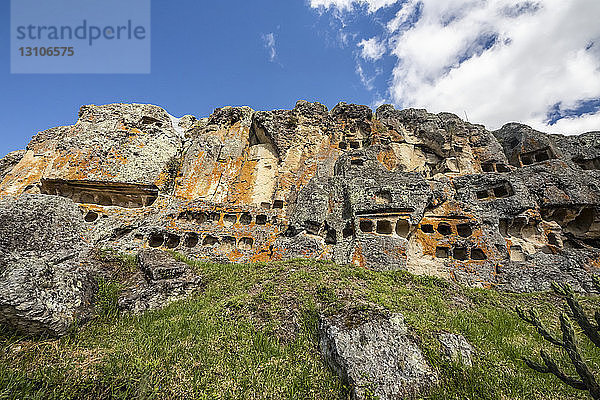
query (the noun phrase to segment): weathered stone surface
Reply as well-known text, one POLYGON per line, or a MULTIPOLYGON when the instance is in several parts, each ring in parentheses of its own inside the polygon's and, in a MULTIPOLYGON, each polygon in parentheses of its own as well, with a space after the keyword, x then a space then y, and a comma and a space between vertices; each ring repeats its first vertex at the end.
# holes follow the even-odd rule
POLYGON ((197 258, 223 262, 250 262, 312 257, 379 270, 403 269, 414 273, 434 275, 473 286, 516 291, 548 290, 551 280, 570 282, 577 290, 591 290, 590 275, 600 272, 600 132, 591 132, 575 137, 545 134, 520 124, 508 124, 494 133, 447 113, 433 114, 417 109, 397 110, 391 105, 380 106, 375 113, 365 106, 341 103, 329 112, 322 104, 299 101, 292 110, 255 111, 248 107, 219 107, 209 118, 173 117, 154 105, 83 106, 77 125, 40 132, 30 143, 22 160, 10 170, 0 185, 0 194, 39 192, 71 198, 83 209, 92 245, 136 253, 142 248, 173 249, 197 258))
POLYGON ((0 160, 0 181, 2 181, 7 174, 11 171, 13 167, 19 163, 27 151, 23 150, 18 150, 12 152, 8 154, 0 160))
POLYGON ((126 287, 121 294, 118 301, 120 309, 134 313, 138 313, 148 310, 161 308, 173 301, 183 299, 202 287, 202 278, 194 274, 187 264, 176 260, 167 252, 154 249, 140 251, 137 258, 141 272, 133 276, 125 285, 126 287))
POLYGON ((413 338, 409 334, 402 315, 397 314, 389 315, 374 315, 366 319, 361 318, 358 322, 346 321, 344 317, 321 318, 319 326, 320 345, 321 351, 329 364, 350 388, 352 399, 361 399, 378 398, 382 400, 408 398, 424 392, 437 381, 436 375, 430 368, 413 338))
POLYGON ((189 268, 184 262, 176 261, 169 253, 158 250, 144 250, 139 253, 137 257, 140 268, 147 280, 159 280, 170 279, 179 277, 189 270, 189 268))
POLYGON ((0 282, 0 322, 25 334, 45 334, 58 336, 66 333, 74 323, 83 321, 91 315, 95 283, 86 268, 86 259, 89 245, 86 239, 86 227, 78 207, 69 200, 58 197, 42 195, 24 195, 17 197, 0 197, 0 282))
MULTIPOLYGON (((0 192, 12 194, 20 194, 24 192, 40 192, 42 179, 53 179, 152 185, 163 187, 173 178, 169 176, 169 161, 177 157, 182 144, 182 138, 172 125, 171 117, 161 108, 150 105, 124 104, 114 104, 103 106, 81 106, 77 123, 71 126, 53 128, 37 134, 27 146, 27 151, 21 160, 4 178, 0 185, 0 192)), ((75 193, 62 193, 61 195, 69 197, 75 193)))
POLYGON ((441 333, 437 335, 446 356, 454 362, 458 362, 468 366, 472 366, 472 357, 474 350, 470 343, 462 335, 449 333, 441 333))

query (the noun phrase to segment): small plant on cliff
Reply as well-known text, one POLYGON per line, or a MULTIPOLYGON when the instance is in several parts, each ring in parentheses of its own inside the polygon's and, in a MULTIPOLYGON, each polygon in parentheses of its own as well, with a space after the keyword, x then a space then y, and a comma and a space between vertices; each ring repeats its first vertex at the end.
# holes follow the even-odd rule
MULTIPOLYGON (((547 352, 540 350, 542 364, 530 359, 524 358, 525 363, 535 371, 546 374, 552 374, 566 384, 576 389, 588 391, 591 397, 596 400, 600 399, 600 387, 581 354, 580 349, 577 345, 571 319, 573 319, 581 329, 583 333, 596 347, 600 348, 600 311, 596 310, 592 321, 590 317, 586 314, 581 305, 574 295, 572 288, 567 284, 558 284, 554 282, 552 286, 554 292, 563 298, 568 306, 567 315, 563 314, 559 317, 562 338, 553 335, 542 323, 537 312, 533 309, 525 311, 517 306, 516 311, 522 320, 532 325, 545 340, 564 351, 567 355, 578 376, 573 378, 563 371, 547 352)), ((600 278, 593 276, 593 286, 600 292, 600 278)))

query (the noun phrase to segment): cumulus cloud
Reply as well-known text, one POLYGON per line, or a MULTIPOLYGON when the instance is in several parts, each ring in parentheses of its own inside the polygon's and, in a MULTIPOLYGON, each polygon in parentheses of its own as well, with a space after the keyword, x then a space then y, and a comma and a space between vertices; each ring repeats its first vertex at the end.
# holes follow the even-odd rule
MULTIPOLYGON (((398 59, 390 75, 389 95, 394 103, 401 107, 425 107, 434 112, 450 111, 460 115, 468 114, 470 121, 483 123, 493 130, 510 121, 523 122, 545 131, 564 133, 577 133, 589 130, 600 130, 600 112, 597 107, 576 115, 565 111, 578 108, 582 102, 600 98, 600 24, 596 21, 600 11, 600 2, 596 0, 540 0, 534 1, 512 0, 481 1, 476 0, 407 0, 397 5, 395 14, 384 23, 379 36, 387 39, 390 54, 398 59)), ((344 10, 353 10, 352 5, 365 3, 361 1, 312 0, 311 4, 317 2, 344 10)), ((359 45, 367 58, 379 59, 379 52, 366 52, 367 44, 359 45)))
POLYGON ((275 61, 277 56, 276 45, 276 41, 274 33, 270 33, 266 34, 263 34, 262 37, 263 43, 268 52, 270 62, 274 62, 275 61))
POLYGON ((386 51, 386 47, 384 43, 380 42, 377 38, 378 37, 374 37, 369 39, 360 41, 357 46, 361 48, 361 57, 367 60, 377 61, 384 55, 386 51))

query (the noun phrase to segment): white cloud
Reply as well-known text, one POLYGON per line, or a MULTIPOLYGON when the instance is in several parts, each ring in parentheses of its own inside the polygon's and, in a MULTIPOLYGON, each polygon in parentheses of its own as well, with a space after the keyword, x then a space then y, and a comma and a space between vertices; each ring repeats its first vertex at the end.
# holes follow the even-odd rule
POLYGON ((531 126, 537 129, 550 133, 574 134, 595 131, 600 131, 600 112, 576 117, 569 117, 558 120, 554 125, 550 126, 544 123, 540 123, 536 121, 530 122, 531 126))
MULTIPOLYGON (((560 119, 555 125, 549 125, 547 114, 559 104, 561 110, 575 109, 583 101, 600 97, 600 0, 498 0, 492 1, 470 0, 408 0, 399 6, 395 16, 385 23, 380 36, 388 39, 390 54, 398 58, 391 75, 389 94, 394 103, 402 107, 424 107, 433 112, 448 111, 461 115, 467 113, 471 121, 483 123, 494 130, 506 122, 517 121, 529 124, 541 130, 565 133, 577 133, 589 130, 600 130, 600 112, 560 119)), ((346 0, 311 0, 311 5, 318 3, 325 7, 333 6, 352 11, 352 5, 365 2, 346 0)))
POLYGON ((374 91, 374 94, 376 97, 372 103, 375 104, 379 103, 378 105, 385 104, 377 101, 382 98, 381 94, 377 91, 375 91, 375 80, 383 73, 383 69, 379 67, 375 66, 369 64, 363 65, 360 60, 356 60, 356 67, 355 71, 364 87, 369 91, 374 91))
POLYGON ((276 41, 274 33, 267 33, 269 34, 264 34, 263 33, 262 38, 264 45, 264 46, 268 51, 269 56, 269 60, 270 62, 274 62, 275 61, 277 56, 276 45, 276 41))
POLYGON ((362 84, 367 90, 372 91, 374 88, 374 81, 376 77, 377 76, 367 76, 367 75, 364 71, 360 63, 357 63, 356 68, 356 72, 359 76, 362 84))
POLYGON ((404 23, 408 21, 411 15, 416 9, 419 3, 419 0, 409 0, 402 4, 400 9, 397 12, 394 18, 387 23, 387 30, 391 33, 396 32, 400 27, 404 23))
MULTIPOLYGON (((547 112, 554 104, 561 103, 567 108, 576 106, 579 100, 600 97, 600 59, 584 49, 592 38, 600 37, 600 24, 596 23, 600 11, 600 2, 592 0, 577 0, 569 1, 547 0, 524 7, 522 2, 505 0, 483 3, 464 0, 425 0, 422 6, 422 16, 414 26, 397 35, 392 53, 398 57, 398 63, 393 73, 392 96, 395 102, 408 106, 424 106, 434 111, 447 110, 461 115, 466 111, 472 120, 484 123, 493 129, 509 121, 518 120, 546 130, 556 130, 557 126, 551 127, 547 124, 547 112)), ((573 133, 588 125, 586 121, 591 116, 585 115, 559 125, 573 133)))
POLYGON ((375 109, 384 104, 389 103, 389 100, 381 96, 380 93, 376 93, 372 102, 370 106, 375 109))
POLYGON ((338 30, 337 37, 332 41, 331 45, 336 47, 345 48, 350 45, 354 46, 354 42, 357 35, 356 33, 345 31, 343 27, 338 30))
POLYGON ((354 5, 356 4, 360 6, 367 6, 369 12, 375 12, 382 8, 388 7, 389 6, 400 1, 401 0, 310 0, 311 7, 315 8, 326 9, 335 8, 340 11, 354 11, 354 5))
POLYGON ((362 48, 361 53, 361 57, 367 60, 377 61, 384 55, 386 51, 386 45, 382 42, 378 41, 377 37, 374 37, 367 40, 363 40, 356 45, 362 48))

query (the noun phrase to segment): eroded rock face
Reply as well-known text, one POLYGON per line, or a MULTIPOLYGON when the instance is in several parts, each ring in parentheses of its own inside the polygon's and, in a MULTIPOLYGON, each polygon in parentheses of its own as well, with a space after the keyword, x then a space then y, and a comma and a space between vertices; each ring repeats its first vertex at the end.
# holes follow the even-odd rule
POLYGON ((76 205, 68 199, 53 196, 39 195, 24 195, 17 197, 0 197, 0 272, 0 322, 27 334, 45 334, 57 336, 65 334, 75 322, 82 322, 91 316, 93 296, 96 288, 94 281, 86 268, 89 245, 86 239, 87 231, 81 213, 76 205))
POLYGON ((433 114, 414 109, 398 110, 386 104, 374 112, 365 106, 341 103, 329 112, 322 104, 299 101, 293 110, 255 111, 247 107, 223 107, 202 120, 187 116, 177 120, 157 106, 123 104, 82 107, 77 125, 40 132, 30 143, 23 158, 7 172, 0 185, 0 195, 39 192, 73 199, 81 208, 92 244, 133 253, 145 248, 172 249, 197 258, 221 262, 250 262, 312 257, 379 270, 401 269, 455 280, 468 285, 515 291, 547 290, 552 280, 568 282, 578 291, 591 290, 590 274, 600 271, 600 132, 592 132, 579 136, 548 135, 519 124, 509 124, 494 133, 447 113, 433 114))
POLYGON ((425 391, 437 381, 435 373, 431 370, 416 343, 409 334, 402 315, 397 314, 377 315, 354 324, 343 317, 321 318, 319 326, 319 341, 322 354, 329 364, 349 387, 352 399, 364 399, 377 398, 382 400, 406 398, 411 398, 425 391))
MULTIPOLYGON (((81 106, 77 123, 72 126, 58 127, 41 132, 32 139, 23 158, 4 178, 0 185, 0 191, 7 194, 40 193, 42 180, 91 181, 149 185, 155 185, 168 188, 171 177, 169 173, 172 164, 176 163, 182 142, 181 134, 177 131, 171 118, 163 109, 150 105, 124 104, 116 104, 104 106, 81 106)), ((66 193, 50 193, 69 197, 78 195, 77 191, 66 193)))
POLYGON ((11 171, 14 166, 18 164, 25 154, 27 152, 24 150, 17 150, 6 155, 4 158, 0 159, 0 181, 3 180, 6 175, 11 171))

